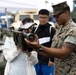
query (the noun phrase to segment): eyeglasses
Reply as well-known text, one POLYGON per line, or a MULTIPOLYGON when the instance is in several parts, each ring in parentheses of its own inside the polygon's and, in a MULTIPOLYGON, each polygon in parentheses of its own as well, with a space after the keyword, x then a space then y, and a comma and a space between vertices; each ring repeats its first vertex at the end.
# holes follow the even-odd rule
POLYGON ((40 17, 42 16, 38 17, 40 19, 47 19, 49 17, 40 17))
POLYGON ((53 15, 54 18, 59 18, 60 15, 64 13, 64 11, 57 14, 58 15, 53 15))

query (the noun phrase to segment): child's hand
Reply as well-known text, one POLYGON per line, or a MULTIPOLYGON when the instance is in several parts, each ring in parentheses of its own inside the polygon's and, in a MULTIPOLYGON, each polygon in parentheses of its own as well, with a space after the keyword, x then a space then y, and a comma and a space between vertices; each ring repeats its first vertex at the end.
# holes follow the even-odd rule
POLYGON ((27 52, 29 51, 27 50, 25 51, 28 56, 30 57, 31 56, 31 52, 27 52))

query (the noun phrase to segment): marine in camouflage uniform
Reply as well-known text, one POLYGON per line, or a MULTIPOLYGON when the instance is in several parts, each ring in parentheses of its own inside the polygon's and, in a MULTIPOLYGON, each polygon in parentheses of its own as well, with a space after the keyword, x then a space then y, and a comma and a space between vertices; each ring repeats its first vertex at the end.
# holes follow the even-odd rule
MULTIPOLYGON (((76 75, 76 24, 72 21, 71 17, 70 19, 66 25, 64 25, 62 25, 58 31, 57 30, 56 34, 53 39, 52 46, 56 48, 61 49, 62 47, 63 46, 64 46, 70 49, 71 50, 69 54, 66 55, 68 56, 62 59, 58 58, 55 58, 55 75, 76 75)), ((56 16, 58 16, 63 13, 66 14, 63 12, 67 10, 68 7, 69 9, 69 7, 66 2, 61 2, 63 3, 60 3, 56 5, 54 5, 52 6, 54 11, 55 16, 54 16, 56 19, 57 20, 60 18, 56 16), (58 13, 59 15, 57 15, 58 13)), ((63 23, 64 21, 64 16, 66 16, 65 14, 63 17, 63 20, 62 22, 62 20, 60 20, 62 24, 65 24, 63 23)))
MULTIPOLYGON (((76 40, 75 42, 76 38, 76 25, 71 19, 65 27, 62 26, 56 34, 53 39, 52 47, 53 46, 57 48, 61 48, 62 46, 62 44, 63 46, 65 42, 70 42, 68 43, 76 44, 76 40)), ((69 56, 67 58, 63 59, 61 59, 55 58, 55 65, 56 67, 55 68, 56 72, 55 70, 55 75, 76 75, 76 51, 72 51, 74 52, 71 52, 69 56)))

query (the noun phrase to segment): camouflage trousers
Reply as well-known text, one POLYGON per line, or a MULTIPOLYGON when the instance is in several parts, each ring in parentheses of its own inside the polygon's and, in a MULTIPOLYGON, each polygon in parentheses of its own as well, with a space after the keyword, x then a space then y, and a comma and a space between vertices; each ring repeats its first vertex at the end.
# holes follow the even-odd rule
POLYGON ((74 68, 71 68, 71 70, 67 72, 65 71, 67 70, 61 71, 55 71, 55 75, 76 75, 76 67, 72 67, 74 68))

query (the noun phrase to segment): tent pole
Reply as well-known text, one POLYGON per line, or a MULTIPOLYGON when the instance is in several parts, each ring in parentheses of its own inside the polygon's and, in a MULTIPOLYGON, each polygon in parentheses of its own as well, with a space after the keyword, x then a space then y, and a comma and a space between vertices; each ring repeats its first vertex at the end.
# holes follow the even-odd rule
POLYGON ((7 29, 9 25, 8 24, 8 19, 7 8, 5 8, 6 19, 7 29))

